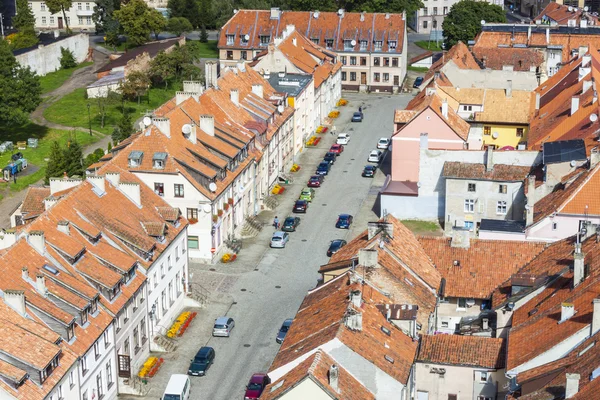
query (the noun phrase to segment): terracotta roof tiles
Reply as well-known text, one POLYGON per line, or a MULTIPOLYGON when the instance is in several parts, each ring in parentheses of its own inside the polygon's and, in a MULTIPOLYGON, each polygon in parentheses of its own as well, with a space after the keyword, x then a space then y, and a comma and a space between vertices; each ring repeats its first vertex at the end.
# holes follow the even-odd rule
POLYGON ((450 162, 448 161, 444 163, 442 174, 445 178, 484 180, 494 181, 511 182, 523 181, 529 174, 531 169, 530 167, 499 164, 494 164, 492 171, 487 171, 486 164, 458 162, 450 162))
POLYGON ((480 368, 502 369, 505 365, 505 357, 506 343, 505 339, 473 336, 451 335, 440 335, 422 335, 419 351, 416 360, 417 362, 471 367, 480 368))
POLYGON ((542 67, 544 60, 544 54, 540 49, 530 48, 487 48, 474 46, 472 50, 473 55, 486 69, 501 70, 506 66, 512 66, 514 71, 528 71, 542 67))
POLYGON ((455 45, 431 66, 424 78, 424 82, 427 82, 433 78, 436 72, 439 72, 447 62, 452 61, 459 69, 468 69, 481 70, 480 66, 465 44, 460 41, 455 45))
POLYGON ((21 207, 21 212, 25 219, 31 218, 36 216, 40 214, 45 211, 44 199, 50 195, 50 188, 46 187, 30 186, 27 191, 21 207))

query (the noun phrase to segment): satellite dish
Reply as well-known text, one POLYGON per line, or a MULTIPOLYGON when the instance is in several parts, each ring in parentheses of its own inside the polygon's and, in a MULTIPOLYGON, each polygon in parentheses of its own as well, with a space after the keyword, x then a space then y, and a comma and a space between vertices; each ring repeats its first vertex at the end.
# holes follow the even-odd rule
POLYGON ((583 10, 585 11, 583 12, 587 12, 589 10, 588 6, 584 6, 583 10))
POLYGON ((351 43, 352 46, 355 46, 357 42, 355 41, 357 40, 352 40, 351 43))
POLYGON ((209 204, 205 204, 203 207, 203 211, 206 213, 210 213, 211 211, 211 206, 209 204))
POLYGON ((152 122, 151 118, 146 116, 146 117, 143 118, 143 123, 146 127, 150 126, 152 122))
POLYGON ((278 111, 279 113, 283 113, 284 111, 284 107, 283 105, 279 105, 278 107, 278 111))
POLYGON ((574 160, 573 159, 570 163, 571 168, 572 167, 575 167, 576 165, 576 161, 574 160))
POLYGON ((592 113, 589 118, 591 122, 596 122, 598 119, 598 115, 594 113, 592 113))
POLYGON ((481 20, 481 25, 485 25, 486 21, 485 20, 481 20))
POLYGON ((213 182, 212 181, 209 185, 209 190, 214 193, 217 189, 217 185, 213 182))
POLYGON ((568 9, 569 12, 573 12, 573 7, 571 6, 569 6, 568 9))
POLYGON ((192 133, 192 126, 189 124, 184 124, 182 127, 182 133, 188 135, 192 133))
POLYGON ((245 40, 248 41, 250 37, 247 33, 244 37, 245 40))

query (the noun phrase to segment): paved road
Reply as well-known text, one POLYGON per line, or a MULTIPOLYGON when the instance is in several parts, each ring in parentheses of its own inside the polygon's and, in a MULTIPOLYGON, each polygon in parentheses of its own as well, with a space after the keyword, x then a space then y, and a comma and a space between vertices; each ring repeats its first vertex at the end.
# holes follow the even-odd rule
MULTIPOLYGON (((372 95, 368 96, 349 95, 353 107, 344 109, 337 128, 338 132, 349 131, 352 135, 351 142, 336 162, 321 188, 317 189, 316 199, 311 204, 306 215, 301 216, 302 222, 285 249, 267 249, 255 270, 241 275, 233 285, 230 292, 235 302, 227 314, 237 321, 231 338, 210 338, 205 344, 216 348, 216 361, 206 377, 192 379, 192 392, 201 393, 203 398, 218 400, 242 399, 245 385, 253 372, 267 371, 279 347, 274 340, 277 331, 284 319, 294 316, 307 291, 315 286, 318 277, 317 268, 328 261, 325 253, 330 239, 346 238, 347 231, 337 230, 334 226, 338 213, 356 214, 361 207, 363 200, 367 198, 372 180, 359 177, 369 151, 374 148, 378 138, 391 135, 393 108, 404 107, 409 100, 409 96, 372 95), (352 101, 359 97, 368 99, 368 104, 364 106, 365 120, 359 124, 348 123, 351 112, 358 107, 358 102, 352 101)), ((308 150, 313 165, 304 165, 305 173, 310 173, 327 146, 315 150, 308 150)), ((289 196, 288 201, 290 208, 293 196, 289 196)), ((297 185, 294 189, 299 192, 301 185, 297 185)), ((203 345, 204 341, 198 340, 198 346, 203 345)), ((329 135, 327 144, 334 139, 329 135)))

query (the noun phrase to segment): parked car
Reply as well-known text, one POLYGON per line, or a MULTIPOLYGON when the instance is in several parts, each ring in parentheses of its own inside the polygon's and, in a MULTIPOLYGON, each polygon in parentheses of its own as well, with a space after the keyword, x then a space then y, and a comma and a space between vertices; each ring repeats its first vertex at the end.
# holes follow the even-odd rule
POLYGON ((289 240, 289 234, 286 232, 281 231, 277 231, 273 233, 270 243, 270 247, 273 248, 285 248, 286 244, 289 240))
POLYGON ((382 153, 380 150, 372 150, 369 155, 368 157, 368 161, 371 162, 378 163, 381 161, 382 153))
POLYGON ((287 232, 294 232, 300 223, 300 218, 298 217, 288 216, 285 220, 282 226, 282 231, 287 232))
POLYGON ((351 121, 354 122, 362 122, 363 118, 363 114, 360 112, 355 112, 352 117, 351 121))
POLYGON ((212 333, 213 337, 230 337, 231 332, 235 325, 234 319, 227 317, 218 317, 215 321, 212 333))
POLYGON ((332 152, 327 152, 324 157, 323 161, 326 161, 330 163, 330 164, 334 164, 335 161, 337 157, 337 154, 332 152))
POLYGON ((293 321, 293 319, 286 319, 283 323, 276 337, 276 342, 280 344, 283 343, 285 337, 293 321))
POLYGON ((413 88, 419 88, 420 86, 423 82, 424 78, 422 77, 417 77, 415 80, 414 85, 413 83, 413 88))
POLYGON ((244 400, 257 400, 261 395, 264 389, 267 385, 271 383, 270 379, 267 374, 262 373, 258 373, 252 375, 248 384, 245 391, 244 400))
POLYGON ((318 175, 327 175, 330 169, 331 164, 329 162, 325 161, 323 161, 317 166, 316 173, 318 175))
POLYGON ((308 187, 320 187, 324 179, 324 175, 314 175, 312 176, 311 176, 307 184, 308 187))
POLYGON ((337 138, 336 143, 337 144, 346 145, 348 144, 350 139, 350 135, 347 133, 340 133, 337 138))
POLYGON ((350 225, 352 224, 353 218, 351 215, 347 214, 340 214, 336 223, 336 228, 343 229, 349 229, 350 225))
POLYGON ((384 150, 388 149, 390 143, 390 139, 386 138, 380 138, 377 144, 377 149, 382 149, 384 150))
POLYGON ((191 363, 188 369, 188 375, 197 376, 204 376, 211 365, 213 364, 215 356, 215 350, 211 347, 202 347, 191 361, 191 363))
POLYGON ((296 213, 306 213, 308 206, 308 202, 304 200, 296 200, 296 201, 293 208, 293 212, 296 213))
POLYGON ((336 239, 331 242, 329 247, 327 251, 327 256, 330 257, 337 252, 348 243, 344 240, 340 239, 336 239))
POLYGON ((301 192, 299 198, 301 200, 305 200, 309 202, 312 202, 313 198, 314 200, 315 190, 314 189, 308 188, 304 188, 301 192))
POLYGON ((375 174, 377 167, 372 165, 366 165, 363 170, 362 175, 362 177, 368 177, 372 178, 376 175, 375 174))
POLYGON ((343 145, 337 144, 333 144, 330 149, 329 152, 331 152, 335 153, 339 155, 340 154, 344 151, 343 145))

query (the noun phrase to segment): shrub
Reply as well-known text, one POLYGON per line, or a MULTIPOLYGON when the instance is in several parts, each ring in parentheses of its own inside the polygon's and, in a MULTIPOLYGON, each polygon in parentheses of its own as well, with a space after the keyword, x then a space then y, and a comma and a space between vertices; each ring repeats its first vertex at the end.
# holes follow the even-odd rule
POLYGON ((76 67, 77 65, 73 52, 68 49, 61 47, 61 57, 60 62, 62 70, 63 69, 67 69, 76 67))

